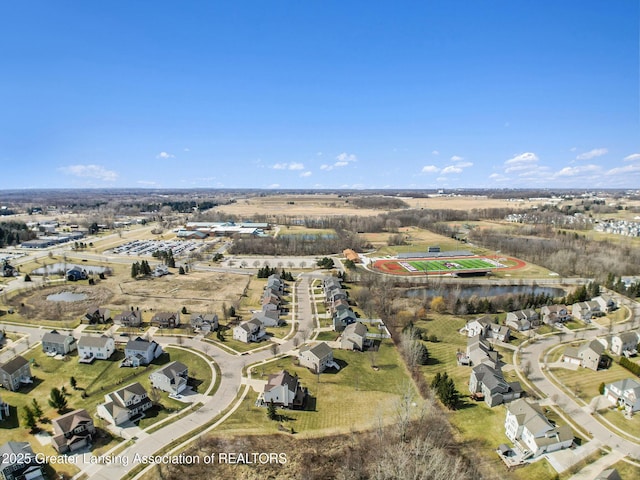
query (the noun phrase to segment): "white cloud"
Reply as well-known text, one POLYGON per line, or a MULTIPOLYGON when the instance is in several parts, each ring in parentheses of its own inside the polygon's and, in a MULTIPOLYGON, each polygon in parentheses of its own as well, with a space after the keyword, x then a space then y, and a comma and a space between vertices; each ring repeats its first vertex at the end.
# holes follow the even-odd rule
POLYGON ((592 165, 577 166, 573 167, 566 167, 555 173, 553 177, 571 177, 578 176, 586 174, 592 174, 600 171, 601 169, 599 166, 590 164, 592 165))
POLYGON ((190 148, 186 147, 182 150, 185 152, 190 152, 190 148))
POLYGON ((453 162, 459 162, 463 160, 465 158, 455 155, 450 158, 450 160, 453 162))
POLYGON ((570 151, 573 152, 577 151, 577 147, 574 147, 570 148, 570 151))
POLYGON ((608 153, 608 149, 604 148, 600 148, 596 149, 593 149, 587 152, 582 153, 578 155, 577 155, 576 159, 579 160, 589 160, 598 157, 602 156, 608 153))
POLYGON ((539 159, 535 153, 530 152, 526 152, 515 156, 505 162, 505 165, 526 164, 536 163, 539 159))
POLYGON ((304 168, 304 164, 295 162, 291 162, 293 163, 278 163, 274 164, 271 168, 278 170, 303 170, 304 168))
POLYGON ((427 165, 422 168, 422 172, 425 173, 436 173, 440 171, 440 168, 434 165, 427 165))
POLYGON ((135 183, 142 185, 149 186, 153 186, 157 185, 157 182, 153 181, 141 180, 139 180, 135 183))
POLYGON ((624 161, 633 161, 640 160, 640 153, 635 153, 630 155, 629 155, 624 158, 624 161))
POLYGON ((345 152, 341 152, 336 158, 337 161, 342 162, 348 162, 346 163, 358 161, 357 160, 357 158, 355 154, 349 154, 345 152))
POLYGON ((348 165, 350 163, 346 161, 336 161, 333 166, 336 167, 343 167, 348 165))
POLYGON ((623 167, 617 167, 609 170, 604 174, 608 176, 623 174, 630 174, 640 173, 640 165, 627 165, 623 167))
POLYGON ((164 151, 163 151, 156 155, 157 160, 158 159, 168 159, 176 157, 174 155, 164 151))
POLYGON ((444 168, 441 172, 442 175, 445 175, 453 173, 460 173, 464 170, 463 169, 456 166, 451 165, 444 168))
POLYGON ((333 169, 333 166, 325 164, 322 164, 320 167, 321 170, 329 171, 333 169))
POLYGON ((87 165, 72 165, 60 168, 60 171, 66 174, 82 178, 89 178, 112 182, 119 178, 117 172, 110 170, 98 165, 92 164, 87 165))
POLYGON ((300 177, 309 177, 313 174, 312 173, 311 171, 306 171, 302 173, 301 172, 300 177))
POLYGON ((433 150, 431 153, 436 156, 439 155, 440 152, 437 150, 433 150))
POLYGON ((265 188, 271 188, 271 189, 275 188, 279 188, 280 186, 280 184, 276 183, 274 183, 269 185, 265 188))
POLYGON ((496 182, 502 182, 507 181, 510 179, 504 175, 498 173, 494 173, 490 175, 489 178, 490 179, 496 182))
POLYGON ((461 162, 456 164, 455 166, 461 168, 467 168, 473 166, 473 164, 474 163, 466 161, 468 162, 461 162))

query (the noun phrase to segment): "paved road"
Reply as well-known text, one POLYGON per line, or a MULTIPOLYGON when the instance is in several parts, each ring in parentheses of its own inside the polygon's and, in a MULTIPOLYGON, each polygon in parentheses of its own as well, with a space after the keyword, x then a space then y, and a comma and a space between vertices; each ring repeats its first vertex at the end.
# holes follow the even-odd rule
MULTIPOLYGON (((593 417, 590 406, 580 404, 571 396, 567 394, 549 379, 549 373, 542 355, 546 351, 560 342, 560 337, 556 335, 542 336, 532 343, 524 344, 514 356, 515 365, 527 363, 531 366, 531 371, 527 377, 530 383, 550 399, 557 399, 555 403, 563 411, 566 420, 570 422, 580 430, 611 448, 616 455, 628 455, 635 459, 640 459, 640 445, 620 436, 593 417)), ((565 333, 562 338, 563 343, 577 340, 590 340, 607 333, 607 329, 599 328, 577 332, 565 333)), ((627 323, 614 326, 613 332, 618 332, 630 329, 631 324, 627 323)), ((633 304, 628 305, 633 308, 633 304)))

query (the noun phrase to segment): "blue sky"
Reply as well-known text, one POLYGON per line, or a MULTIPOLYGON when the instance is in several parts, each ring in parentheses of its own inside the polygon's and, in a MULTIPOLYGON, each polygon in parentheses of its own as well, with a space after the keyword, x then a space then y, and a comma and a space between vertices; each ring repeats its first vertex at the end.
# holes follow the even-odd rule
POLYGON ((83 2, 26 0, 0 3, 0 188, 137 187, 313 188, 640 187, 640 1, 443 1, 439 2, 281 1, 135 1, 83 2))

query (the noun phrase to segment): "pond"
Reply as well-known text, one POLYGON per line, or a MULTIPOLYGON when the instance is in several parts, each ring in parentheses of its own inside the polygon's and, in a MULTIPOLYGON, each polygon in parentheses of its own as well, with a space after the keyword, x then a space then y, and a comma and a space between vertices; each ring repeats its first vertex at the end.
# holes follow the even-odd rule
POLYGON ((48 301, 61 302, 73 302, 85 300, 87 297, 87 295, 82 293, 64 292, 60 292, 58 293, 49 295, 47 298, 48 301))
POLYGON ((428 298, 436 296, 445 296, 453 294, 462 299, 468 299, 474 296, 479 297, 493 297, 510 294, 516 295, 521 294, 533 294, 538 295, 543 294, 550 295, 555 298, 563 297, 567 294, 564 289, 556 287, 541 286, 535 285, 465 285, 459 284, 457 285, 443 285, 437 288, 431 287, 425 287, 411 288, 407 290, 406 296, 412 298, 428 298))

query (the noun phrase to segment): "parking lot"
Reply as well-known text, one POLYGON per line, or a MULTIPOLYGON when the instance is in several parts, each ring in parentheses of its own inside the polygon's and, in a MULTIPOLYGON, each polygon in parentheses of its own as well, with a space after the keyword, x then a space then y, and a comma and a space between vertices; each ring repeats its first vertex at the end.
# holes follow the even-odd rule
POLYGON ((187 255, 191 253, 195 253, 207 245, 200 241, 188 241, 169 240, 165 241, 153 240, 134 240, 107 251, 110 253, 120 255, 146 256, 150 256, 157 251, 166 251, 171 250, 174 256, 187 255))

